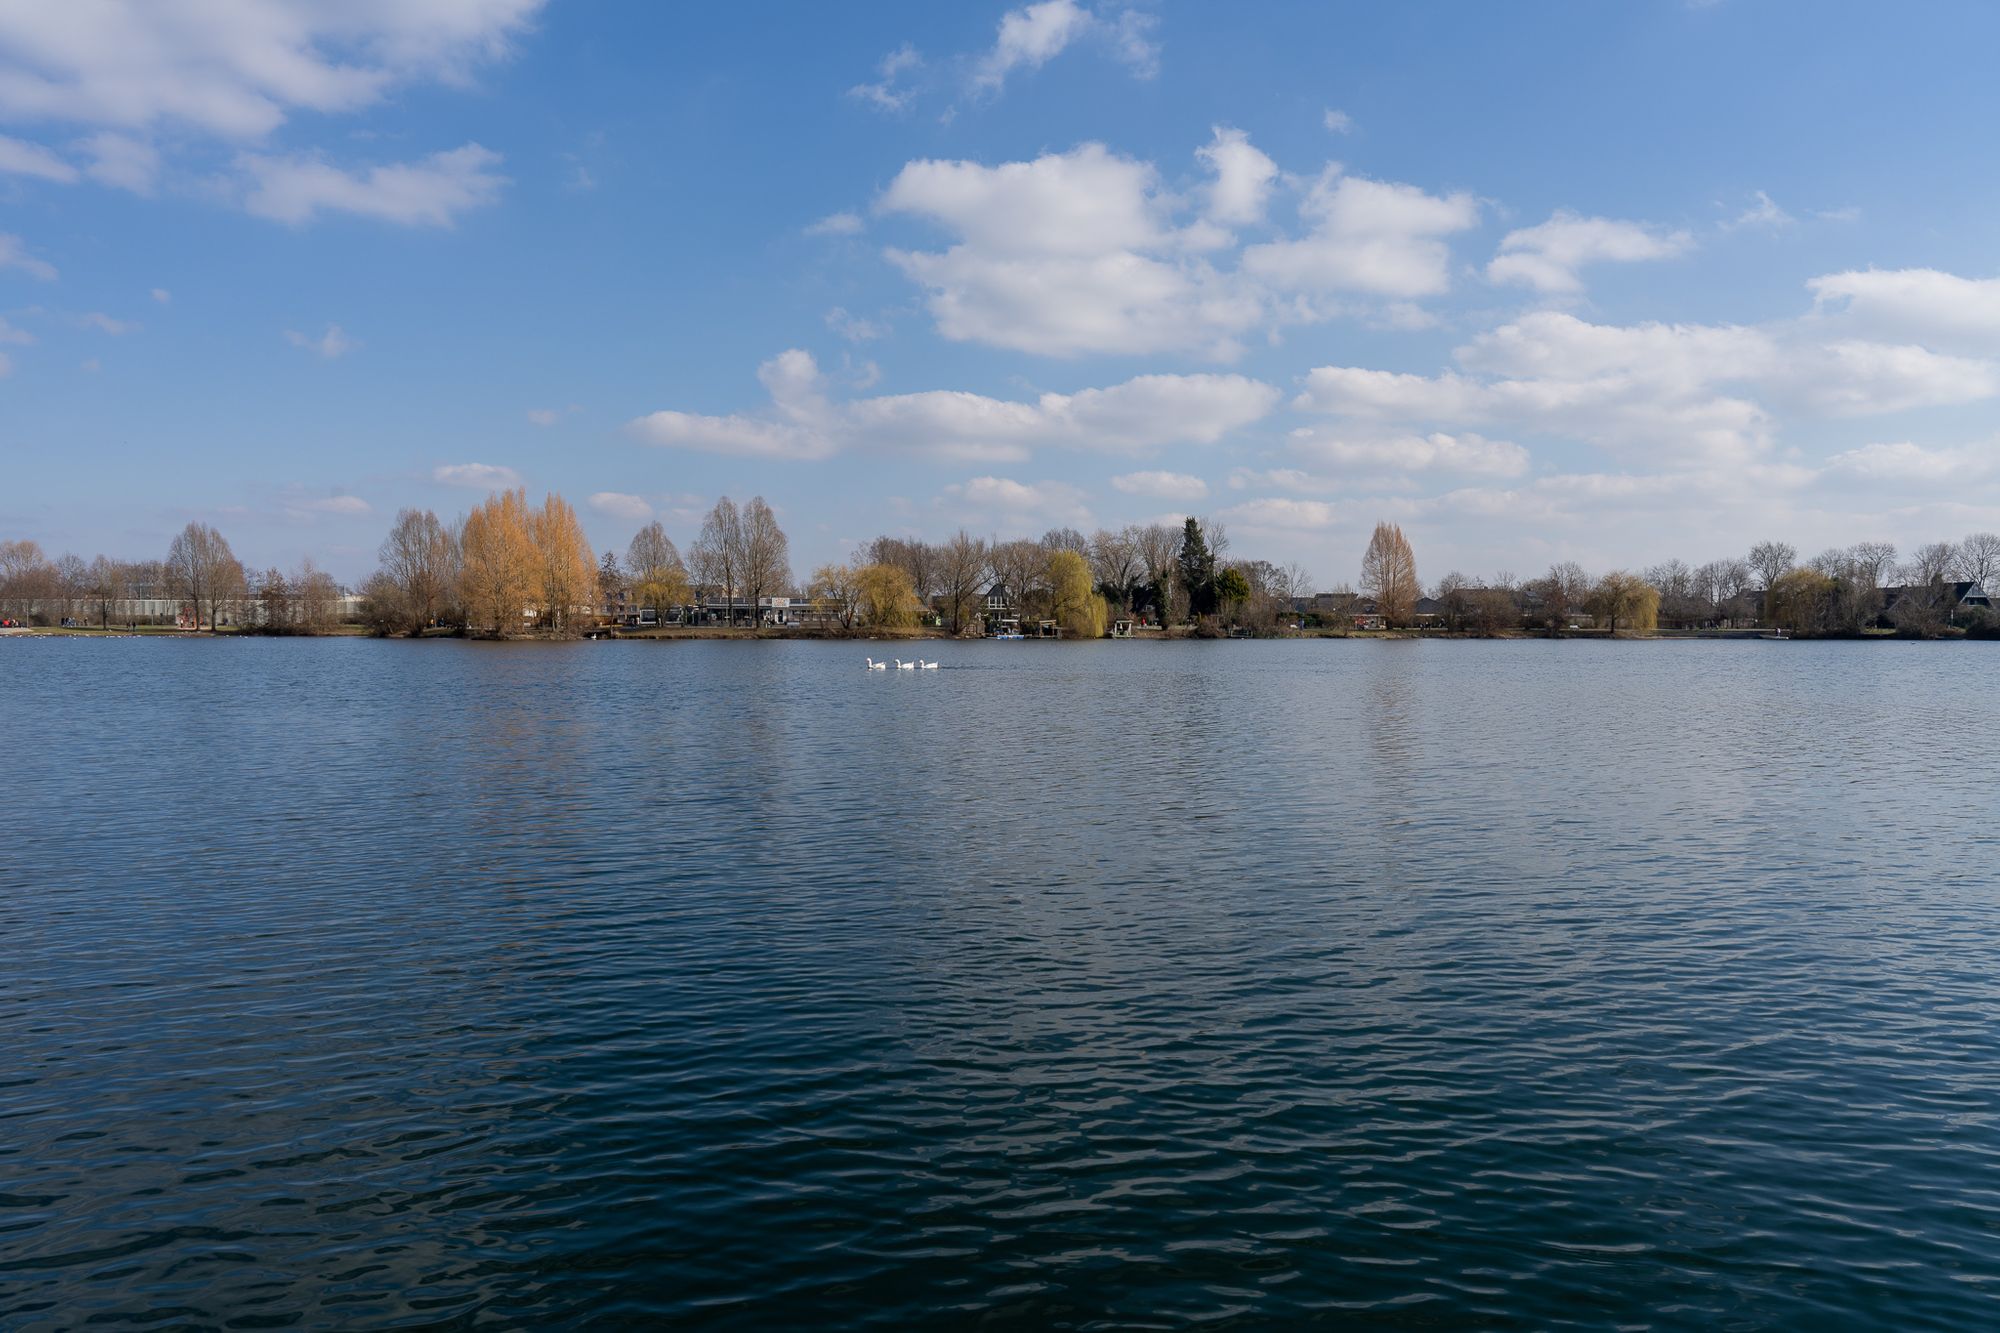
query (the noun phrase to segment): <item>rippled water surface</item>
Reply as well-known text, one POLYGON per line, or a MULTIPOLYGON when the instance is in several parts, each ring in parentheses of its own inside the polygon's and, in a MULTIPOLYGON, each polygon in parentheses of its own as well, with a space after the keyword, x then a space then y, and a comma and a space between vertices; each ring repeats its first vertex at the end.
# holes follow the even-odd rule
POLYGON ((1031 1326, 1991 1327, 2000 1315, 2000 967, 1993 709, 2000 657, 1981 645, 1359 642, 941 646, 945 671, 865 673, 862 645, 0 640, 0 1328, 219 1327, 1031 1326))

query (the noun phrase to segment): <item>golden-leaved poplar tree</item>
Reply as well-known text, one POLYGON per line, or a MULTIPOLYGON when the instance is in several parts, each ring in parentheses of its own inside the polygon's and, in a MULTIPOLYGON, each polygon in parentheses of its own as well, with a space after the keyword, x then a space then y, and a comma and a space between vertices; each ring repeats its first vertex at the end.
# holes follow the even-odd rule
POLYGON ((535 607, 540 589, 537 555, 530 524, 531 515, 523 488, 493 494, 468 514, 460 536, 461 562, 460 597, 466 609, 468 627, 498 634, 518 632, 524 624, 524 613, 535 607))
POLYGON ((597 561, 573 508, 557 493, 547 495, 543 507, 530 516, 529 529, 533 542, 537 602, 543 624, 558 634, 574 632, 580 622, 589 619, 597 583, 597 561))

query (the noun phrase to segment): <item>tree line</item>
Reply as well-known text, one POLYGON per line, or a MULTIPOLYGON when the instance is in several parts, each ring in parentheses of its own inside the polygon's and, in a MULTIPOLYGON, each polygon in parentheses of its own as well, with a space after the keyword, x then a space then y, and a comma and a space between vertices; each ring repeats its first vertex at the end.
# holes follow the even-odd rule
POLYGON ((308 557, 293 570, 245 568, 221 533, 206 523, 190 522, 172 541, 164 560, 125 560, 99 555, 88 561, 67 553, 50 560, 35 541, 0 541, 0 618, 26 624, 124 625, 176 621, 191 628, 232 626, 272 633, 312 633, 329 629, 341 619, 342 589, 308 557))
MULTIPOLYGON (((497 492, 452 522, 419 508, 399 511, 359 600, 359 617, 379 633, 576 634, 611 608, 650 608, 662 619, 698 614, 732 625, 761 623, 769 598, 787 597, 820 627, 841 633, 937 626, 953 634, 983 631, 994 618, 1058 626, 1067 637, 1100 637, 1114 618, 1215 633, 1326 623, 1439 628, 1456 633, 1560 632, 1584 621, 1615 633, 1725 625, 1773 626, 1798 635, 1856 634, 1887 626, 1912 634, 1993 629, 1991 612, 1968 605, 1967 586, 2000 583, 2000 535, 1988 533, 1922 546, 1904 558, 1886 541, 1830 549, 1802 562, 1794 546, 1774 540, 1695 567, 1679 560, 1592 576, 1575 562, 1559 562, 1535 579, 1450 573, 1426 588, 1410 541, 1396 524, 1378 523, 1362 556, 1358 592, 1344 583, 1317 593, 1304 566, 1232 557, 1225 527, 1198 518, 1093 531, 1054 527, 1037 539, 991 540, 960 531, 939 543, 886 534, 858 547, 852 559, 820 565, 802 587, 794 583, 787 536, 761 495, 740 506, 725 495, 708 511, 684 555, 657 520, 641 527, 621 553, 594 553, 572 506, 554 492, 532 505, 524 488, 497 492)), ((246 569, 214 526, 191 521, 156 562, 45 555, 34 541, 0 541, 0 618, 32 623, 117 624, 163 619, 198 628, 230 627, 282 633, 328 630, 355 603, 309 559, 291 571, 246 569)))

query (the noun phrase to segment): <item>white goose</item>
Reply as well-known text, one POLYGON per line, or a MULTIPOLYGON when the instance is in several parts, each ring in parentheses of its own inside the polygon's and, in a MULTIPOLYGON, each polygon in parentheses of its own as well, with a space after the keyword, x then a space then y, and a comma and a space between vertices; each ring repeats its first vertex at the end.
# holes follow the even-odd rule
POLYGON ((911 662, 906 662, 900 659, 896 659, 896 665, 899 670, 904 670, 915 669, 917 663, 911 662))
POLYGON ((939 669, 939 663, 932 661, 927 661, 919 658, 918 663, 918 667, 923 670, 934 670, 939 669))
POLYGON ((871 657, 867 657, 867 669, 872 671, 875 670, 884 670, 888 667, 886 662, 877 662, 871 657))

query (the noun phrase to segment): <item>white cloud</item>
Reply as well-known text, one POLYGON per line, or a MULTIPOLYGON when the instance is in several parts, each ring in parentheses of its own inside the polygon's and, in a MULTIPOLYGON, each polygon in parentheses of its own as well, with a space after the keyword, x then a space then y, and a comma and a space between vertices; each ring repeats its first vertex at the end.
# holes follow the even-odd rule
POLYGON ((905 83, 903 75, 923 68, 923 59, 913 46, 907 43, 885 57, 877 66, 878 82, 858 85, 848 90, 848 96, 870 103, 880 110, 894 112, 903 110, 915 96, 916 90, 905 83))
POLYGON ((380 102, 397 86, 424 81, 463 83, 476 65, 501 57, 538 11, 543 0, 398 0, 394 3, 288 3, 283 0, 232 0, 228 3, 174 4, 151 0, 90 0, 86 3, 12 3, 0 5, 0 114, 17 121, 50 121, 128 129, 171 123, 228 139, 249 140, 271 133, 294 111, 349 112, 380 102))
POLYGON ((1795 219, 1773 201, 1764 190, 1756 190, 1753 195, 1753 202, 1733 218, 1724 219, 1717 224, 1723 231, 1733 231, 1748 227, 1772 230, 1778 230, 1795 224, 1795 219))
POLYGON ((167 289, 155 287, 150 292, 151 298, 156 302, 163 305, 171 303, 171 294, 167 289))
POLYGON ((75 317, 77 324, 81 327, 98 331, 113 336, 121 336, 138 331, 141 326, 136 322, 117 319, 101 312, 89 312, 75 317))
POLYGON ((996 93, 1015 70, 1036 70, 1081 40, 1097 40, 1138 77, 1151 78, 1157 71, 1158 49, 1150 37, 1153 16, 1134 9, 1115 10, 1115 17, 1107 18, 1069 0, 1043 0, 1006 13, 1000 21, 994 45, 973 67, 971 86, 975 93, 996 93))
POLYGON ((86 173, 97 182, 147 197, 154 193, 161 170, 161 156, 151 144, 131 136, 109 131, 102 131, 84 139, 78 146, 92 159, 86 173))
POLYGON ((336 324, 329 324, 323 334, 315 338, 295 330, 287 330, 284 334, 285 340, 294 346, 312 351, 326 360, 337 359, 360 345, 359 341, 351 338, 336 324))
POLYGON ((1051 481, 1027 483, 994 476, 982 476, 944 487, 944 494, 964 509, 999 516, 1011 521, 1024 520, 1033 525, 1087 523, 1091 513, 1080 490, 1066 483, 1051 481))
POLYGON ((888 331, 887 325, 880 321, 856 316, 841 307, 833 307, 825 314, 825 322, 830 329, 844 339, 854 342, 871 341, 885 336, 888 331))
POLYGON ((1218 222, 1230 225, 1252 224, 1262 220, 1273 183, 1279 174, 1274 161, 1252 145, 1244 131, 1216 125, 1211 143, 1196 153, 1216 176, 1209 189, 1209 216, 1218 222))
POLYGON ((1982 401, 2000 392, 2000 371, 1990 362, 1932 352, 1920 346, 1845 340, 1826 344, 1811 361, 1800 366, 1787 386, 1807 408, 1828 416, 1855 416, 1982 401))
POLYGON ((1314 531, 1333 526, 1339 520, 1339 510, 1331 502, 1283 497, 1270 497, 1251 500, 1223 509, 1219 515, 1232 524, 1254 532, 1314 531))
POLYGON ((857 214, 850 212, 835 212, 804 228, 804 234, 811 236, 850 235, 861 233, 865 224, 857 214))
POLYGON ((11 324, 4 316, 0 316, 0 344, 31 345, 36 341, 32 334, 11 324))
POLYGON ((511 467, 481 463, 463 463, 437 466, 432 473, 432 480, 440 484, 470 489, 488 490, 517 488, 523 484, 522 476, 511 467))
POLYGON ((1343 135, 1351 133, 1355 128, 1353 120, 1346 112, 1328 107, 1323 114, 1323 126, 1329 132, 1343 135))
POLYGON ((944 251, 891 247, 884 255, 925 291, 927 308, 944 337, 1054 356, 1183 352, 1229 361, 1242 354, 1247 333, 1350 314, 1384 327, 1421 327, 1431 318, 1410 302, 1450 287, 1449 235, 1475 225, 1479 207, 1470 195, 1434 196, 1412 185, 1344 176, 1331 166, 1303 189, 1301 234, 1241 248, 1232 229, 1261 219, 1275 190, 1301 188, 1238 131, 1219 126, 1198 154, 1213 183, 1186 196, 1166 189, 1157 167, 1093 143, 995 167, 972 161, 919 160, 906 164, 874 203, 877 213, 924 218, 953 234, 944 251))
POLYGON ((614 492, 598 492, 589 496, 587 503, 594 510, 608 516, 626 520, 642 522, 653 517, 653 508, 649 502, 637 495, 614 492))
POLYGON ((287 508, 309 512, 351 516, 366 514, 372 511, 372 506, 361 497, 343 494, 307 500, 292 500, 287 502, 287 508))
POLYGON ((1167 471, 1139 471, 1115 476, 1111 480, 1111 485, 1121 493, 1171 501, 1193 502, 1208 497, 1209 488, 1204 480, 1192 475, 1167 471))
POLYGON ((2000 394, 2000 368, 1987 361, 1935 353, 1923 347, 1857 339, 1821 340, 1811 322, 1756 327, 1648 324, 1617 326, 1592 324, 1560 312, 1540 311, 1473 338, 1453 354, 1463 371, 1427 376, 1338 365, 1309 372, 1294 406, 1364 424, 1523 430, 1578 439, 1669 467, 1744 466, 1769 448, 1776 420, 1763 400, 1818 416, 1847 417, 1980 401, 2000 394))
POLYGON ((0 134, 0 174, 17 174, 67 184, 79 180, 79 174, 75 167, 64 161, 42 146, 0 134))
POLYGON ((1951 485, 1991 475, 1997 469, 1993 448, 1930 448, 1907 441, 1888 443, 1875 443, 1835 454, 1828 460, 1827 471, 1866 483, 1940 485, 1951 485))
POLYGON ((649 443, 743 456, 817 459, 845 450, 875 449, 970 461, 1019 461, 1038 448, 1137 453, 1172 444, 1211 444, 1267 415, 1281 395, 1274 387, 1236 375, 1153 375, 1069 394, 1046 393, 1031 402, 1002 400, 963 391, 937 390, 829 403, 817 365, 809 354, 795 349, 765 363, 758 374, 771 395, 771 408, 763 413, 706 416, 674 411, 656 412, 630 423, 627 430, 649 443))
POLYGON ((1491 282, 1527 285, 1545 293, 1568 294, 1582 290, 1579 270, 1586 265, 1605 262, 1640 262, 1674 257, 1692 248, 1693 238, 1685 231, 1670 232, 1645 224, 1580 215, 1559 209, 1545 223, 1507 233, 1485 273, 1491 282))
POLYGON ((1445 472, 1506 477, 1523 475, 1529 466, 1529 453, 1519 445, 1469 432, 1374 435, 1330 434, 1305 427, 1292 433, 1292 444, 1300 454, 1345 467, 1379 469, 1388 472, 1445 472))
POLYGON ((560 414, 554 409, 529 409, 526 413, 526 417, 529 422, 538 426, 547 427, 555 425, 560 418, 560 414))
POLYGON ((43 281, 54 281, 59 275, 54 266, 28 253, 25 244, 19 236, 0 232, 0 269, 17 268, 43 281))
POLYGON ((1244 250, 1242 269, 1281 287, 1309 292, 1352 292, 1406 299, 1438 294, 1449 288, 1449 249, 1442 238, 1477 225, 1478 203, 1468 194, 1433 196, 1414 186, 1341 175, 1333 168, 1315 183, 1300 207, 1309 230, 1301 238, 1257 244, 1244 250))
POLYGON ((243 155, 237 163, 251 184, 243 205, 255 215, 293 224, 309 222, 323 211, 345 212, 406 225, 453 226, 460 213, 494 203, 507 180, 490 169, 501 161, 499 155, 473 142, 456 149, 437 153, 415 162, 373 166, 360 173, 348 172, 318 157, 243 155))
POLYGON ((2000 350, 2000 278, 1971 279, 1932 269, 1872 270, 1840 272, 1811 279, 1807 285, 1821 314, 1843 314, 1848 320, 1878 333, 2000 350))

